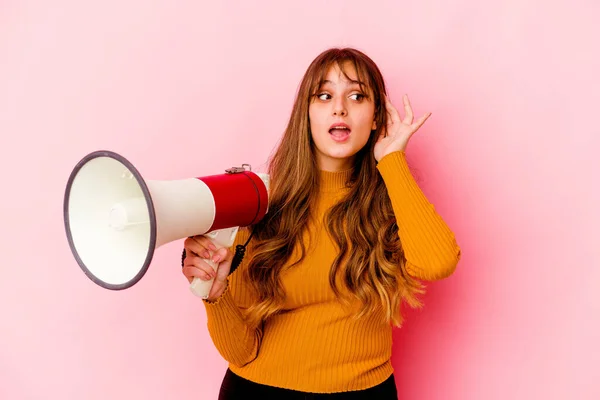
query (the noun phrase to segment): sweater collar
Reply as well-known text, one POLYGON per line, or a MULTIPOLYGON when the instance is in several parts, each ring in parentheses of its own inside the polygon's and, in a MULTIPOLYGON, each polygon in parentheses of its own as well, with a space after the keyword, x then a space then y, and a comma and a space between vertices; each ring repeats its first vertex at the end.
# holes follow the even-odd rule
POLYGON ((319 170, 320 184, 320 190, 323 192, 335 192, 343 190, 346 186, 348 180, 352 174, 352 169, 342 171, 334 172, 319 170))

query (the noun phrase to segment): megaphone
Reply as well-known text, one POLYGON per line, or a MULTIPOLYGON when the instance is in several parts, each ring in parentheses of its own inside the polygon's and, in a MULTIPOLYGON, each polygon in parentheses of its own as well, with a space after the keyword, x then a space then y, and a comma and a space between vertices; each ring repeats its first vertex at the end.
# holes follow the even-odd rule
MULTIPOLYGON (((253 173, 247 164, 225 170, 224 174, 175 180, 145 180, 132 163, 117 153, 103 150, 90 153, 81 159, 70 174, 65 191, 63 210, 66 233, 71 250, 79 266, 92 281, 105 289, 120 290, 133 286, 144 276, 149 267, 156 249, 166 243, 196 235, 205 235, 219 248, 232 246, 239 228, 252 225, 260 221, 268 211, 269 174, 253 173)), ((193 293, 202 298, 207 298, 214 280, 204 281, 195 277, 190 287, 193 293)), ((213 260, 205 260, 215 268, 213 260)))

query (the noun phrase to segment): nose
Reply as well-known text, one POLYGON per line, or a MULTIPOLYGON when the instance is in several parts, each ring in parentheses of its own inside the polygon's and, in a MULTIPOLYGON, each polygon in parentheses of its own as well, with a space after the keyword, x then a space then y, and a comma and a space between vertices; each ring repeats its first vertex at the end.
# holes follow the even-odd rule
POLYGON ((343 99, 339 97, 333 103, 333 115, 336 116, 345 116, 347 115, 347 111, 346 106, 343 99))

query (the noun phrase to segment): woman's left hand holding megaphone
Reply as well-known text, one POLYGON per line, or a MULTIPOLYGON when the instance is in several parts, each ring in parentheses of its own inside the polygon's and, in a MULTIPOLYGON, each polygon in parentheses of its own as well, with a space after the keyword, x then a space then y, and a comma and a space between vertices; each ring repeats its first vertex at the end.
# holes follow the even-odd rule
POLYGON ((217 250, 216 246, 206 237, 202 235, 198 235, 185 239, 184 243, 184 247, 186 251, 186 257, 184 261, 182 271, 191 284, 195 277, 205 281, 214 279, 211 289, 208 296, 207 300, 212 301, 220 297, 227 285, 227 281, 234 253, 228 248, 222 248, 217 250), (212 259, 213 262, 218 263, 218 267, 216 271, 203 259, 212 259))

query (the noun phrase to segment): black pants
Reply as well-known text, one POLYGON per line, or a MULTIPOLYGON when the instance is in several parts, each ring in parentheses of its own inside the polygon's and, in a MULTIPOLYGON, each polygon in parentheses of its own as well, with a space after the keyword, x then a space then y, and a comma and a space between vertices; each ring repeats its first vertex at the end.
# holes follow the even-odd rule
POLYGON ((397 391, 393 374, 379 385, 364 390, 329 394, 309 393, 279 388, 255 383, 238 376, 228 369, 223 380, 218 400, 239 400, 246 399, 251 400, 255 399, 268 400, 272 399, 283 400, 318 400, 322 399, 353 400, 397 400, 397 391))

